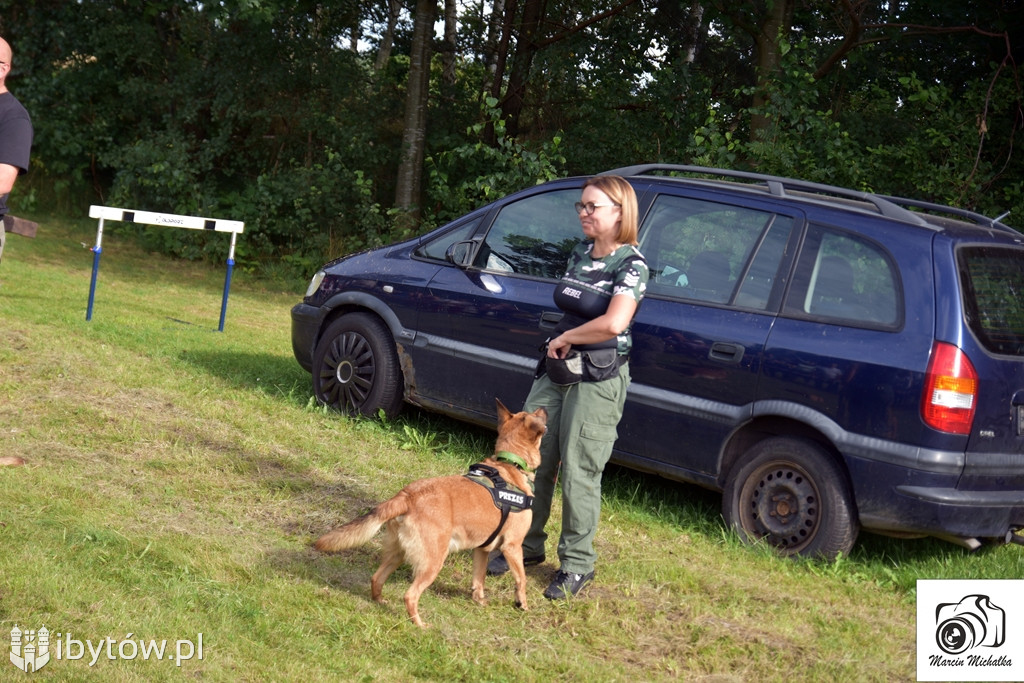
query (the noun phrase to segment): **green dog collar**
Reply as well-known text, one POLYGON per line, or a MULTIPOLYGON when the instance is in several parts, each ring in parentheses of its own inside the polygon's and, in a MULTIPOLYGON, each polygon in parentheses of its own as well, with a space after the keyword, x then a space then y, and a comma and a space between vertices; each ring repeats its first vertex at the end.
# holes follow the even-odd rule
POLYGON ((495 456, 498 461, 503 461, 512 464, 525 471, 530 471, 529 467, 523 458, 515 454, 508 451, 500 451, 495 456))

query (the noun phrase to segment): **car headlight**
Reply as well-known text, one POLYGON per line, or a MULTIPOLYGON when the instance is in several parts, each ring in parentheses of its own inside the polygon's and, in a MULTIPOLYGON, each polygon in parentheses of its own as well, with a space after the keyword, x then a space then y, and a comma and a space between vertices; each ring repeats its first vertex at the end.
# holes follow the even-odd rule
POLYGON ((325 271, 320 270, 313 276, 305 294, 306 297, 312 296, 318 289, 326 275, 325 271))

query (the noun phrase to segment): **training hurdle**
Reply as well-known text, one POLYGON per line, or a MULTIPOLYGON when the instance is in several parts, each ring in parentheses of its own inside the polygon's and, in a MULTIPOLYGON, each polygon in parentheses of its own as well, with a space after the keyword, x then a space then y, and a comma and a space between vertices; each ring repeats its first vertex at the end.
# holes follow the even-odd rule
POLYGON ((105 220, 109 220, 166 227, 173 227, 231 233, 230 244, 218 331, 223 332, 228 298, 233 268, 237 235, 244 231, 244 222, 236 221, 159 213, 92 205, 89 212, 89 217, 98 219, 98 228, 95 246, 90 249, 94 253, 92 273, 86 319, 91 322, 102 247, 102 235, 105 220))

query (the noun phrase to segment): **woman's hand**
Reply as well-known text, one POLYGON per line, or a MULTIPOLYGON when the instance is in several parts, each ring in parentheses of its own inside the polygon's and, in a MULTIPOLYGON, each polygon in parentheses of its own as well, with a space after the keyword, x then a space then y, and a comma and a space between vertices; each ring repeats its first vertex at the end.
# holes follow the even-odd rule
POLYGON ((563 339, 564 334, 548 342, 547 353, 548 357, 555 358, 565 358, 571 349, 572 345, 563 339))
POLYGON ((617 295, 612 297, 606 313, 579 326, 566 331, 548 342, 547 355, 552 358, 564 358, 569 352, 573 344, 590 344, 603 342, 615 337, 628 327, 637 308, 637 302, 629 295, 617 295))

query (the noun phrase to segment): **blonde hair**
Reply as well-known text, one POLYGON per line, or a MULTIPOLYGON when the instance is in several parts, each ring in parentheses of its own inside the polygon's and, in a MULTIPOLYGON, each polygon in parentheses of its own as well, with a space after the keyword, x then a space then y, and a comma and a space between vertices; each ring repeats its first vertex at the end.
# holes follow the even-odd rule
POLYGON ((621 215, 617 241, 621 243, 636 246, 638 242, 638 205, 635 192, 629 182, 620 176, 612 175, 598 175, 589 179, 584 183, 583 188, 594 187, 602 191, 616 204, 620 207, 621 215))

